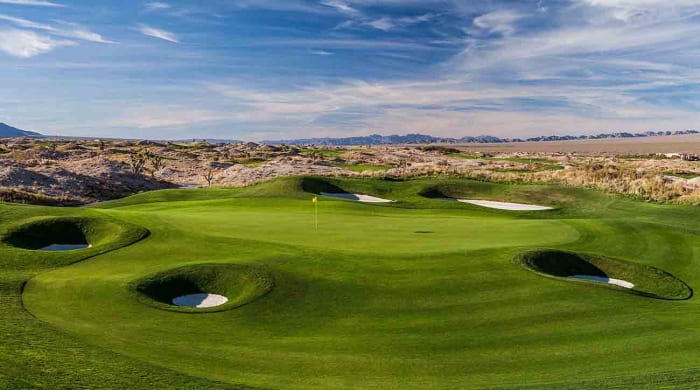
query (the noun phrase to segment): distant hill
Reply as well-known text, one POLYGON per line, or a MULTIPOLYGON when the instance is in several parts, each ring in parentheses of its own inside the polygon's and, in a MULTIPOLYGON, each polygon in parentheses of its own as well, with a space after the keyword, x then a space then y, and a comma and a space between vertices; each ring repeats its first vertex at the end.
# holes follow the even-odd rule
POLYGON ((317 138, 261 141, 265 144, 280 145, 319 145, 338 146, 361 145, 382 145, 405 144, 424 144, 445 143, 452 144, 475 143, 502 143, 558 141, 584 139, 632 138, 672 135, 698 134, 700 131, 694 130, 684 130, 682 131, 649 131, 641 133, 630 133, 626 132, 604 133, 593 135, 584 135, 544 136, 521 139, 522 138, 502 138, 487 135, 477 136, 467 136, 460 138, 435 137, 430 135, 418 134, 396 135, 383 136, 376 134, 365 136, 338 138, 317 138))
POLYGON ((23 137, 43 137, 40 133, 22 130, 11 126, 5 123, 0 122, 0 138, 23 137))

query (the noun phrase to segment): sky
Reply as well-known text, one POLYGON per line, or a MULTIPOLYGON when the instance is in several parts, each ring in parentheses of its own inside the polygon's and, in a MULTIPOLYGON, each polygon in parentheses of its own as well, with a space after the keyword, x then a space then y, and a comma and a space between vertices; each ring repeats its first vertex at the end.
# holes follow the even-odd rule
POLYGON ((0 0, 0 121, 23 129, 61 135, 161 139, 208 138, 255 140, 416 133, 455 137, 486 134, 504 137, 521 137, 627 131, 700 129, 700 0, 181 0, 159 1, 99 0, 0 0))

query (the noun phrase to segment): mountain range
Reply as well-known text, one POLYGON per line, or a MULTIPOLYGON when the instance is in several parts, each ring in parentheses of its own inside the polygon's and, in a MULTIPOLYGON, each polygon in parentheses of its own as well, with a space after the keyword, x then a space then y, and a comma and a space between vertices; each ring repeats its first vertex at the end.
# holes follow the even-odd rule
POLYGON ((0 122, 0 138, 23 137, 39 137, 43 136, 40 133, 22 130, 11 126, 5 123, 0 122))
POLYGON ((452 144, 475 143, 505 143, 558 141, 584 139, 633 138, 673 135, 696 134, 700 133, 696 130, 683 130, 681 131, 650 131, 639 133, 620 132, 612 133, 603 133, 595 135, 568 135, 560 136, 556 135, 525 138, 502 138, 487 135, 475 136, 467 136, 459 138, 439 137, 421 134, 394 135, 384 136, 376 134, 365 136, 338 138, 319 138, 297 139, 264 141, 261 143, 277 145, 281 144, 290 145, 326 145, 333 146, 356 145, 381 145, 404 144, 422 144, 445 143, 452 144))
MULTIPOLYGON (((684 130, 680 131, 649 131, 637 133, 624 132, 604 133, 593 135, 556 135, 525 138, 502 138, 488 135, 474 136, 467 136, 459 138, 439 137, 417 133, 402 135, 383 135, 375 134, 364 136, 337 138, 312 138, 262 141, 261 144, 280 145, 315 145, 338 146, 369 145, 386 145, 431 144, 498 143, 537 142, 593 139, 632 138, 693 134, 700 134, 699 130, 684 130)), ((41 133, 18 129, 0 121, 0 138, 23 137, 44 137, 41 133)), ((205 139, 205 141, 213 143, 238 143, 243 142, 237 140, 205 139)), ((74 137, 63 137, 73 139, 74 137)))

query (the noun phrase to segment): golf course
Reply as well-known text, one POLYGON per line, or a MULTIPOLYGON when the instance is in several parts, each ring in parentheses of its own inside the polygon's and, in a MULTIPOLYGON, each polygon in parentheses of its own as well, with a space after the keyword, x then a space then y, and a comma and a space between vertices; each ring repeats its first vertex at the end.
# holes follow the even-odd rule
POLYGON ((0 388, 259 389, 464 389, 688 388, 700 381, 700 303, 692 290, 700 285, 700 208, 649 203, 586 189, 431 178, 400 180, 286 177, 243 188, 176 189, 146 192, 122 199, 77 208, 0 204, 0 388))

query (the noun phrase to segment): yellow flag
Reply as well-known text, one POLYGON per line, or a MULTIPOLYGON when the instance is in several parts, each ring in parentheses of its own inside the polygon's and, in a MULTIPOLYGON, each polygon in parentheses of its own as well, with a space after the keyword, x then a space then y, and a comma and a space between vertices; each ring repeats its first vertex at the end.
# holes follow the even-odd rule
POLYGON ((318 199, 317 196, 315 196, 312 198, 312 202, 314 203, 317 203, 318 199))

